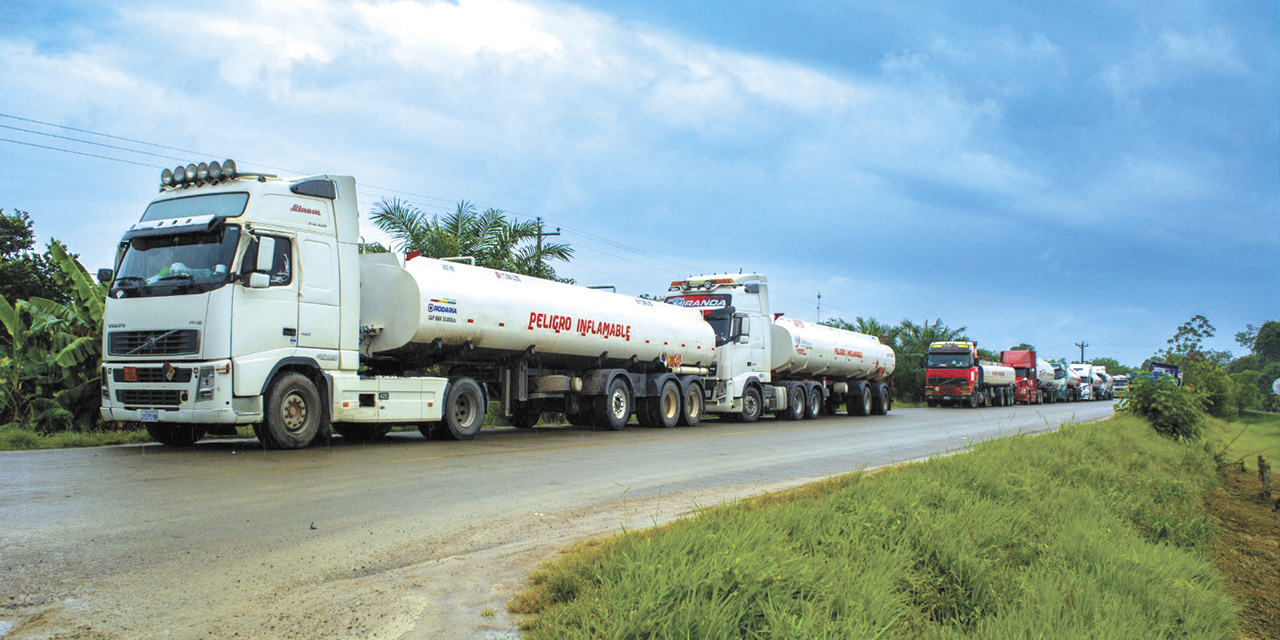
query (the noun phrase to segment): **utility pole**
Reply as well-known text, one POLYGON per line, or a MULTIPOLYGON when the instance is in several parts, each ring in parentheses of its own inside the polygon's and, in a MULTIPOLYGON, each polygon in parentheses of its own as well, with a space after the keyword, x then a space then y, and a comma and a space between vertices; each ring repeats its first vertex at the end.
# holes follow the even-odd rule
POLYGON ((817 303, 816 322, 821 323, 821 294, 822 293, 818 292, 817 297, 817 303))
POLYGON ((537 250, 536 254, 539 271, 541 271, 542 265, 542 241, 544 237, 557 236, 561 235, 559 226, 557 227, 555 232, 543 233, 543 220, 539 215, 536 219, 537 229, 537 250))
POLYGON ((1088 343, 1083 341, 1080 343, 1075 343, 1075 347, 1076 346, 1080 348, 1080 363, 1085 363, 1084 356, 1084 350, 1088 343))

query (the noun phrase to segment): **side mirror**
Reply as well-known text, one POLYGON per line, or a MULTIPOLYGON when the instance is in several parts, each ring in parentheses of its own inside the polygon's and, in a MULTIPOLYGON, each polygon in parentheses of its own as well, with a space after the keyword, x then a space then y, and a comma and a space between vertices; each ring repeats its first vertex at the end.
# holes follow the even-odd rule
POLYGON ((97 274, 97 278, 99 283, 106 284, 113 280, 114 274, 112 269, 107 269, 103 268, 98 270, 97 274))
POLYGON ((248 287, 254 289, 264 289, 270 287, 270 276, 268 273, 260 272, 256 272, 249 274, 247 281, 248 287))
POLYGON ((270 237, 260 237, 258 240, 258 246, 254 271, 266 274, 270 273, 274 264, 275 246, 275 239, 270 237))

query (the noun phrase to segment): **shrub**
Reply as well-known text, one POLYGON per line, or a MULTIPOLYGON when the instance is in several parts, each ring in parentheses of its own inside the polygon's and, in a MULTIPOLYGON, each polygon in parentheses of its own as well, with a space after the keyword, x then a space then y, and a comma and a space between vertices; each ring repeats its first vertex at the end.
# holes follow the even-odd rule
POLYGON ((1155 377, 1143 375, 1132 381, 1127 392, 1128 400, 1123 410, 1145 418, 1158 433, 1176 439, 1198 439, 1201 433, 1202 407, 1200 400, 1187 390, 1176 385, 1170 376, 1155 377))

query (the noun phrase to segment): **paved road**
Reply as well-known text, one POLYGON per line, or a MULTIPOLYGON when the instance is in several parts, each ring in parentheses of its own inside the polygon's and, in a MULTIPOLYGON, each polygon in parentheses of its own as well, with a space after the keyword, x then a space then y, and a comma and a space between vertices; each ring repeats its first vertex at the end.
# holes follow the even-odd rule
POLYGON ((956 451, 978 440, 1099 419, 1112 414, 1108 403, 1009 408, 897 410, 885 417, 833 417, 797 423, 766 420, 750 425, 711 421, 692 429, 597 432, 563 428, 485 430, 473 443, 426 442, 415 434, 393 434, 386 443, 348 444, 290 452, 261 451, 255 441, 210 441, 186 451, 152 445, 41 452, 0 453, 0 638, 264 637, 507 638, 513 622, 502 607, 536 565, 567 544, 587 537, 672 519, 700 504, 712 504, 850 471, 956 451))

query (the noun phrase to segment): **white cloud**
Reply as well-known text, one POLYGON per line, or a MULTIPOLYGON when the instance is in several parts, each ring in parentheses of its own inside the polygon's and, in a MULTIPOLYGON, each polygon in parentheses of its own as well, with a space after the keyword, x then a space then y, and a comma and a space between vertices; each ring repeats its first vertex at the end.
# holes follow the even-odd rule
POLYGON ((1231 35, 1220 29, 1196 33, 1165 31, 1154 41, 1146 43, 1126 59, 1107 66, 1102 73, 1102 77, 1111 89, 1118 103, 1136 108, 1145 93, 1170 87, 1175 84, 1188 82, 1204 75, 1237 76, 1249 74, 1249 66, 1240 55, 1239 47, 1231 35))

